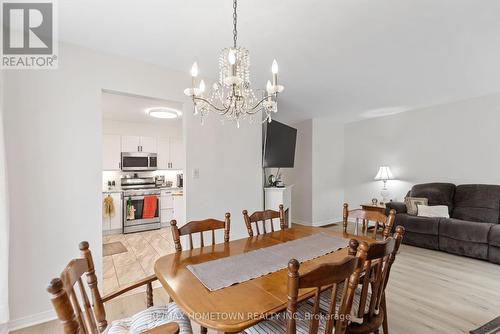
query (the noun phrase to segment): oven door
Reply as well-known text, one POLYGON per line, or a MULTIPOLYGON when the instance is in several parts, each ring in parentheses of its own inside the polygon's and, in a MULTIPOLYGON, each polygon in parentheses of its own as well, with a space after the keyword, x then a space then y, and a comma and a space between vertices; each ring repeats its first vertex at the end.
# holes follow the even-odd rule
MULTIPOLYGON (((121 156, 121 169, 124 171, 142 171, 157 170, 155 161, 154 166, 151 166, 150 160, 151 154, 147 153, 137 152, 132 152, 128 153, 124 151, 121 156)), ((156 160, 156 156, 155 159, 156 160)))
POLYGON ((153 218, 143 218, 144 199, 145 195, 130 196, 124 195, 124 199, 123 204, 124 204, 123 223, 124 231, 125 233, 158 228, 160 227, 160 195, 147 195, 150 196, 156 196, 156 210, 153 218), (128 206, 129 198, 135 210, 133 218, 128 216, 128 206))

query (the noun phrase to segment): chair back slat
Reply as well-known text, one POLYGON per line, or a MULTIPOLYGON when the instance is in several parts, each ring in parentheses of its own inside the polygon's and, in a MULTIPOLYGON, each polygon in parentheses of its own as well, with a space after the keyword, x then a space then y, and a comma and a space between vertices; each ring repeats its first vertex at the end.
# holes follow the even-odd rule
POLYGON ((107 326, 104 307, 97 285, 97 279, 95 272, 92 256, 87 242, 80 242, 79 247, 82 258, 71 260, 58 278, 52 279, 47 289, 51 296, 51 300, 57 315, 62 324, 64 334, 72 333, 95 334, 103 332, 107 326), (92 297, 91 303, 82 279, 84 275, 87 279, 87 285, 92 297), (75 285, 78 285, 78 295, 75 289, 75 285))
POLYGON ((359 318, 363 318, 366 322, 380 314, 380 306, 382 302, 387 284, 391 267, 400 246, 404 232, 404 227, 398 226, 393 236, 386 239, 387 240, 377 242, 370 245, 366 256, 366 260, 363 266, 364 268, 360 298, 359 308, 357 313, 359 318), (368 311, 365 314, 367 302, 369 297, 368 311))
POLYGON ((253 238, 254 234, 254 230, 253 226, 255 226, 256 235, 261 235, 261 230, 259 227, 259 222, 262 229, 262 233, 265 234, 267 233, 266 222, 269 221, 270 227, 270 232, 275 232, 273 219, 278 219, 282 230, 286 228, 285 214, 283 205, 279 205, 279 211, 269 210, 257 211, 249 215, 247 210, 243 210, 243 214, 245 223, 247 228, 248 235, 253 238))
POLYGON ((78 322, 79 326, 81 332, 86 334, 90 332, 87 330, 87 326, 83 318, 82 313, 78 299, 76 295, 72 286, 69 286, 66 290, 70 297, 71 303, 75 312, 76 318, 78 322))
POLYGON ((224 242, 229 242, 230 226, 230 214, 226 212, 224 221, 213 219, 208 219, 197 221, 191 221, 179 228, 177 226, 177 221, 173 219, 170 223, 176 251, 182 251, 182 247, 180 237, 186 235, 188 236, 190 250, 194 249, 193 237, 192 234, 195 233, 199 234, 200 247, 205 247, 204 232, 211 231, 212 237, 212 245, 215 245, 216 241, 215 234, 215 230, 224 229, 224 242))
POLYGON ((356 256, 348 255, 339 262, 320 265, 306 273, 299 274, 299 262, 294 259, 290 260, 288 267, 288 276, 287 333, 290 334, 296 333, 296 318, 298 294, 300 289, 314 288, 314 294, 311 319, 309 326, 309 333, 314 334, 318 333, 319 327, 319 320, 321 316, 325 316, 329 320, 326 322, 325 333, 331 333, 335 326, 335 334, 344 334, 346 330, 348 317, 352 305, 355 289, 356 289, 368 248, 367 244, 363 242, 359 248, 359 243, 355 240, 351 240, 349 244, 350 249, 349 254, 356 253, 356 256), (320 291, 326 286, 332 286, 330 305, 326 315, 320 314, 320 291), (340 292, 337 285, 344 282, 344 289, 340 292), (341 298, 337 298, 341 292, 341 298))
POLYGON ((354 234, 366 236, 370 237, 376 240, 379 228, 383 227, 382 235, 384 240, 390 236, 394 224, 395 216, 395 211, 391 209, 388 216, 380 212, 360 209, 348 210, 348 204, 344 202, 343 209, 343 232, 347 234, 349 219, 355 219, 354 234), (375 225, 371 234, 369 232, 369 223, 373 222, 375 225), (359 234, 359 221, 362 221, 361 232, 359 234))
POLYGON ((78 283, 80 291, 80 294, 83 300, 83 304, 85 312, 85 317, 87 322, 89 326, 92 330, 91 332, 94 333, 98 333, 96 322, 92 308, 84 286, 80 276, 78 283))

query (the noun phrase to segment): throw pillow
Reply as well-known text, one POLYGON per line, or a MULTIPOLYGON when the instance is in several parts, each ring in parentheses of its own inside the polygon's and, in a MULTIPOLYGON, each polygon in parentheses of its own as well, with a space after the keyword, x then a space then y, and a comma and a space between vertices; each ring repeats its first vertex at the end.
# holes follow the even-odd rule
POLYGON ((423 205, 417 205, 418 215, 418 216, 427 217, 449 218, 449 215, 448 206, 444 205, 429 206, 423 205))
POLYGON ((405 204, 407 208, 407 213, 410 215, 417 215, 417 205, 428 205, 428 199, 426 198, 410 197, 406 197, 405 200, 405 204))

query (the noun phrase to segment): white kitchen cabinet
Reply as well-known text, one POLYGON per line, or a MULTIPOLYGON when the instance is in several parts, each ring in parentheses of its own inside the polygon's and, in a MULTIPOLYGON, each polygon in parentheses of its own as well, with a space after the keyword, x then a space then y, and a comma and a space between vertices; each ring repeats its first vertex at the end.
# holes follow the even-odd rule
POLYGON ((111 217, 103 217, 103 234, 121 233, 122 227, 122 218, 123 208, 122 193, 103 193, 102 200, 109 195, 113 198, 114 209, 114 215, 111 217))
POLYGON ((184 169, 184 147, 182 139, 178 138, 170 138, 170 168, 172 169, 176 169, 180 170, 184 169))
POLYGON ((185 218, 185 209, 184 196, 181 194, 175 194, 171 197, 173 197, 174 215, 174 219, 176 219, 178 224, 178 226, 182 226, 186 223, 185 218))
POLYGON ((102 152, 103 170, 120 170, 121 156, 121 135, 103 135, 102 142, 102 152))
POLYGON ((155 137, 139 136, 122 136, 121 141, 122 152, 138 152, 157 153, 157 141, 155 137))
POLYGON ((121 141, 122 148, 122 152, 136 152, 140 151, 141 136, 122 136, 121 141))
POLYGON ((154 137, 147 137, 143 136, 141 137, 140 138, 140 142, 141 152, 153 153, 157 153, 157 139, 154 137))
POLYGON ((168 138, 159 138, 158 141, 158 154, 157 158, 158 164, 158 169, 169 169, 170 157, 170 139, 168 138))
POLYGON ((170 226, 170 222, 173 218, 174 220, 174 209, 164 209, 166 210, 161 210, 160 215, 160 221, 163 226, 170 226))
POLYGON ((183 139, 177 138, 170 137, 172 138, 158 138, 158 169, 171 169, 180 170, 184 169, 184 148, 182 140, 183 139))

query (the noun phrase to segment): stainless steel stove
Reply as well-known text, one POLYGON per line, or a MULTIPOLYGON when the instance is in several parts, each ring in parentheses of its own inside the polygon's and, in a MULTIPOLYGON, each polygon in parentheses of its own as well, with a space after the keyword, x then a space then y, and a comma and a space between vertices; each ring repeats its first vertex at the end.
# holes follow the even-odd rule
POLYGON ((123 233, 131 233, 156 229, 160 229, 161 225, 160 220, 160 202, 160 189, 155 187, 155 179, 152 177, 139 178, 139 177, 132 178, 121 178, 121 187, 123 190, 123 233), (156 205, 156 211, 154 217, 150 218, 145 218, 143 214, 144 198, 147 196, 155 196, 157 200, 156 205), (133 207, 135 210, 133 217, 128 215, 129 211, 129 207, 133 207))

